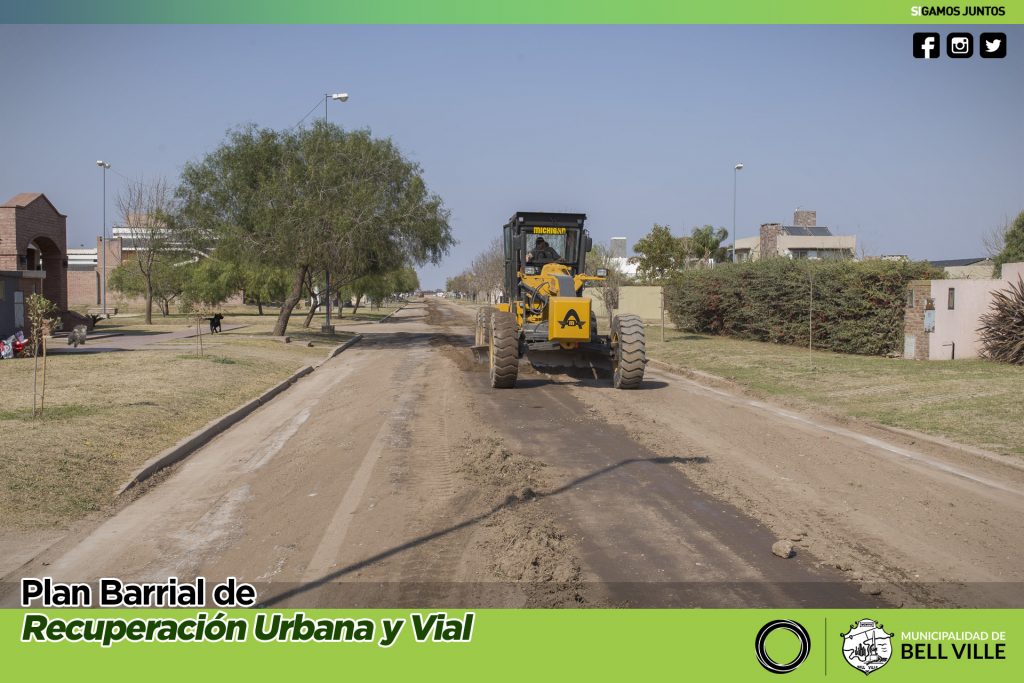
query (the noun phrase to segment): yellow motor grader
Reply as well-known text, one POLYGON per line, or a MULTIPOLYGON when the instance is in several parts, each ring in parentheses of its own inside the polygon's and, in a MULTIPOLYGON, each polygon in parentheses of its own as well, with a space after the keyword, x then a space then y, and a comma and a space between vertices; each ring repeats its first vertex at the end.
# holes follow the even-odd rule
POLYGON ((571 368, 589 368, 596 376, 599 370, 610 370, 614 388, 635 389, 641 385, 646 362, 644 328, 639 316, 621 313, 613 318, 611 329, 605 334, 599 333, 590 298, 582 296, 585 283, 603 281, 607 273, 599 268, 596 276, 585 274, 585 259, 592 246, 592 239, 584 228, 585 214, 565 213, 516 212, 504 227, 505 282, 501 302, 494 307, 486 307, 478 311, 474 351, 478 356, 485 356, 490 367, 490 383, 493 388, 513 388, 517 380, 520 358, 525 356, 532 366, 542 371, 560 371, 571 368))

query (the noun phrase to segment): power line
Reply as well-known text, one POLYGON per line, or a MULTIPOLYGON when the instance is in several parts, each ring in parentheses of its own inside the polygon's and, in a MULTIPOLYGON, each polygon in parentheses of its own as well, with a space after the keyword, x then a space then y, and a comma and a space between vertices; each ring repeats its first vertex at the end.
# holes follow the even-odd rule
POLYGON ((130 178, 121 173, 111 166, 106 169, 114 173, 124 179, 130 182, 132 182, 130 178))
POLYGON ((322 102, 323 102, 323 98, 317 100, 317 102, 309 111, 306 115, 301 118, 292 128, 292 130, 298 127, 315 111, 320 107, 322 102))

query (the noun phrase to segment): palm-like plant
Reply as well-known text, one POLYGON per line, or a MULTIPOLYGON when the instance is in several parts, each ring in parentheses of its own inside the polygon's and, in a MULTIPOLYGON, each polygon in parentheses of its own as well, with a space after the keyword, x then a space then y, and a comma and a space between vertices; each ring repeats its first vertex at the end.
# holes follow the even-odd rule
POLYGON ((1024 365, 1024 281, 1019 276, 1017 283, 1011 283, 1008 289, 995 292, 988 312, 980 317, 981 326, 978 330, 981 342, 983 356, 997 361, 1020 365, 1024 365))

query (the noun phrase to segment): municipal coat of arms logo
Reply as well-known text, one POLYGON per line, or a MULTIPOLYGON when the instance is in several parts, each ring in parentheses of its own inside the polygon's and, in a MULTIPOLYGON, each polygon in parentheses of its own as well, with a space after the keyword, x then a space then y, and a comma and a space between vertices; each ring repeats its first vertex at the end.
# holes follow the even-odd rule
POLYGON ((870 619, 863 619, 853 624, 848 632, 842 635, 844 657, 848 664, 861 671, 867 675, 880 668, 888 662, 892 654, 891 641, 892 634, 886 632, 881 625, 870 619))

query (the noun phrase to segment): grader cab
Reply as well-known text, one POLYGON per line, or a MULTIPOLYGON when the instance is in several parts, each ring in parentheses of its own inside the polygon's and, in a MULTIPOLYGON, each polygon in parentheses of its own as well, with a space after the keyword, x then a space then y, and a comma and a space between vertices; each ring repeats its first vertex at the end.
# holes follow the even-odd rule
POLYGON ((628 314, 615 315, 608 333, 601 334, 588 297, 582 295, 587 282, 602 282, 606 273, 586 274, 585 260, 593 242, 584 227, 586 214, 560 213, 516 212, 504 227, 505 280, 502 301, 495 307, 486 307, 478 311, 474 351, 489 363, 491 387, 514 388, 518 375, 520 358, 525 357, 536 369, 547 372, 559 372, 574 368, 586 368, 596 376, 609 370, 615 388, 632 389, 641 386, 646 362, 644 328, 639 316, 628 314))

